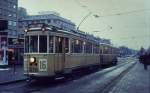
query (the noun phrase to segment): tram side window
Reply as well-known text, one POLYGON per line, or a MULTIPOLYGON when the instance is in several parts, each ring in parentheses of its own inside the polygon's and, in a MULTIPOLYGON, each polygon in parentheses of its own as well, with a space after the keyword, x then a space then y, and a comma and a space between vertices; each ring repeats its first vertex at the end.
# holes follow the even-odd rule
POLYGON ((103 49, 103 53, 105 54, 109 54, 109 49, 106 45, 103 49))
POLYGON ((63 42, 63 38, 61 37, 56 37, 56 42, 55 40, 56 48, 55 46, 56 50, 55 52, 58 53, 62 53, 62 49, 63 45, 62 47, 63 42))
POLYGON ((39 36, 39 52, 42 53, 46 53, 47 51, 47 36, 39 36))
POLYGON ((99 46, 97 45, 93 45, 93 52, 94 54, 98 54, 99 52, 99 46))
POLYGON ((100 49, 100 54, 103 54, 103 47, 101 45, 100 47, 99 51, 100 49))
POLYGON ((28 53, 29 51, 29 36, 26 36, 25 39, 25 51, 23 52, 28 53))
POLYGON ((72 46, 71 50, 72 48, 71 52, 74 53, 82 53, 82 48, 83 42, 79 40, 72 40, 71 48, 72 46))
POLYGON ((51 35, 49 38, 49 53, 53 53, 53 42, 54 44, 53 38, 51 35))
POLYGON ((30 47, 29 45, 30 49, 29 49, 31 53, 34 52, 38 52, 38 36, 30 36, 30 47))
POLYGON ((68 53, 69 51, 69 39, 67 38, 65 38, 65 53, 68 53))
POLYGON ((88 42, 86 44, 86 53, 92 53, 92 43, 88 42))

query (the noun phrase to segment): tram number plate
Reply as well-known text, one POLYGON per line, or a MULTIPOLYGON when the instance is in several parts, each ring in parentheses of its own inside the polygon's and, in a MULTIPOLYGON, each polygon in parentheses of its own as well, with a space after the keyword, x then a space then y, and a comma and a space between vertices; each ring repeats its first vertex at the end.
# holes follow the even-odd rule
POLYGON ((39 71, 47 71, 47 59, 39 59, 39 71))

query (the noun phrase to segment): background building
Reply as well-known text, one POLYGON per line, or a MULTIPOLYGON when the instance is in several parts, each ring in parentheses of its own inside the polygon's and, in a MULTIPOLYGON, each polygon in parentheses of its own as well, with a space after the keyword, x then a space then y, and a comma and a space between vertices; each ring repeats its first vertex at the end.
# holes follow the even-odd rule
MULTIPOLYGON (((3 51, 2 47, 3 47, 5 43, 5 47, 6 47, 8 52, 6 54, 6 58, 9 64, 12 64, 10 63, 15 62, 17 64, 22 60, 21 56, 18 56, 23 54, 21 54, 22 52, 20 51, 23 51, 23 39, 19 38, 18 37, 18 15, 17 17, 18 9, 18 0, 0 0, 0 20, 4 20, 7 21, 7 24, 6 24, 8 28, 4 30, 0 30, 0 47, 1 51, 2 51, 3 51)), ((4 56, 3 52, 1 52, 0 51, 1 58, 2 60, 4 56)))
POLYGON ((24 29, 21 22, 22 22, 22 20, 28 16, 26 9, 22 7, 19 7, 18 10, 18 36, 22 38, 24 38, 24 29))
POLYGON ((12 37, 16 37, 17 35, 17 11, 18 3, 17 5, 18 1, 19 0, 0 0, 0 19, 4 19, 8 21, 8 29, 0 32, 6 32, 6 35, 9 37, 7 38, 12 37))
POLYGON ((22 15, 22 16, 19 21, 19 29, 20 29, 24 30, 29 24, 36 23, 45 23, 49 25, 49 26, 53 26, 59 29, 67 30, 68 31, 77 29, 74 27, 76 27, 74 23, 67 19, 63 18, 60 16, 59 15, 59 14, 55 12, 49 11, 40 12, 39 15, 32 15, 24 16, 22 14, 26 15, 25 14, 25 10, 24 13, 22 12, 23 13, 19 15, 22 15))

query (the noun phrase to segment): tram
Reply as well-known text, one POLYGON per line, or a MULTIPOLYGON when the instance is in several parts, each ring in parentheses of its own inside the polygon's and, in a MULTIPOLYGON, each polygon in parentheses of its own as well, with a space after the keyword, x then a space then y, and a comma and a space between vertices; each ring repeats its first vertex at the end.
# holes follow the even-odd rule
POLYGON ((51 77, 59 75, 63 75, 71 73, 75 70, 78 69, 83 68, 98 67, 102 65, 112 64, 116 64, 117 62, 117 56, 116 47, 115 49, 112 45, 104 44, 100 44, 100 40, 99 39, 95 37, 80 31, 69 31, 58 29, 54 27, 49 26, 45 24, 39 23, 35 24, 28 25, 25 36, 24 65, 24 74, 27 75, 32 78, 43 77, 51 77))

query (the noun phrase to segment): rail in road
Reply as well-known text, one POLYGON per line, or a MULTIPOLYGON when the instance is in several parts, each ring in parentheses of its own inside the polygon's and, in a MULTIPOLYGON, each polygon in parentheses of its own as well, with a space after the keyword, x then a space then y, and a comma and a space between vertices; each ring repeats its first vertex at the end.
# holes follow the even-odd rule
POLYGON ((131 68, 132 70, 133 66, 136 66, 134 64, 132 65, 121 73, 115 78, 111 81, 114 81, 109 83, 103 88, 104 89, 99 92, 101 93, 109 93, 109 92, 121 79, 124 75, 130 71, 131 68))
POLYGON ((13 91, 11 92, 16 93, 27 93, 38 92, 40 91, 42 93, 50 93, 47 91, 50 91, 54 93, 64 93, 62 92, 69 93, 87 93, 91 93, 96 91, 94 90, 105 93, 108 92, 104 90, 110 90, 112 85, 113 86, 119 79, 120 78, 128 72, 132 67, 135 63, 136 62, 125 62, 116 66, 104 69, 91 74, 86 75, 82 77, 73 79, 71 81, 61 80, 63 81, 58 80, 58 81, 43 82, 35 82, 28 83, 24 81, 15 83, 13 83, 5 85, 1 85, 0 88, 0 93, 3 92, 13 91), (89 92, 89 87, 91 87, 92 86, 93 90, 92 88, 89 92), (72 89, 72 87, 75 86, 73 91, 72 89), (87 82, 87 84, 84 84, 84 82, 87 82), (59 88, 62 91, 58 91, 59 88), (94 86, 94 84, 95 82, 96 86, 94 86), (79 87, 80 87, 80 89, 76 89, 79 87), (115 72, 115 75, 111 75, 114 74, 115 72), (113 83, 111 82, 114 81, 113 83), (93 87, 92 85, 93 83, 93 87))

